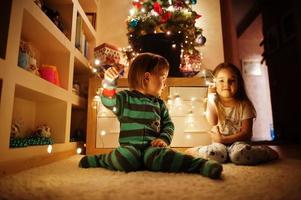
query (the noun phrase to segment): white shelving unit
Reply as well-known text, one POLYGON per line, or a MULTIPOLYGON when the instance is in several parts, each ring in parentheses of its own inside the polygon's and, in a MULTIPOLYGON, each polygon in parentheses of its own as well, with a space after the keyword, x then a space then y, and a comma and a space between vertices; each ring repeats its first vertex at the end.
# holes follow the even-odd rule
POLYGON ((52 153, 57 155, 64 152, 75 152, 79 142, 70 142, 70 136, 80 123, 82 130, 86 128, 88 82, 91 73, 89 67, 93 60, 93 53, 96 43, 96 32, 85 13, 90 12, 96 13, 98 4, 96 0, 45 0, 45 3, 51 8, 58 11, 64 23, 64 34, 32 0, 13 0, 10 18, 8 18, 9 22, 9 30, 8 34, 5 58, 0 58, 0 159, 0 170, 5 171, 1 165, 3 163, 35 157, 49 156, 47 150, 47 146, 32 146, 21 148, 9 148, 11 126, 12 120, 16 118, 22 118, 24 123, 21 131, 21 135, 28 135, 27 130, 31 130, 35 129, 37 125, 44 124, 49 125, 52 131, 52 138, 54 142, 52 153), (59 74, 60 85, 58 86, 41 78, 25 70, 18 66, 19 47, 21 40, 28 42, 35 47, 38 53, 37 57, 38 65, 45 64, 57 66, 57 70, 59 74), (87 57, 75 47, 76 29, 76 22, 78 14, 82 19, 82 30, 85 35, 89 48, 87 57), (81 87, 81 92, 77 94, 72 93, 72 88, 75 81, 79 83, 81 87))

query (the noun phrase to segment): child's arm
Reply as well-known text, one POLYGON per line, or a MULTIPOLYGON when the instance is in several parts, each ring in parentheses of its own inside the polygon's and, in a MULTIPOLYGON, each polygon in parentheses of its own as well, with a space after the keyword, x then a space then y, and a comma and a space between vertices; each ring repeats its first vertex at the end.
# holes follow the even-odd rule
POLYGON ((205 107, 205 116, 209 124, 213 126, 217 125, 218 121, 218 112, 215 101, 216 96, 215 93, 215 88, 208 87, 208 96, 207 101, 205 107))
POLYGON ((122 95, 116 92, 116 79, 118 78, 119 74, 119 68, 116 67, 118 66, 116 66, 109 68, 105 73, 104 78, 102 82, 103 92, 102 90, 101 100, 104 106, 109 109, 111 110, 117 115, 121 109, 122 95))
POLYGON ((242 121, 242 126, 240 131, 239 132, 232 135, 230 135, 226 136, 219 133, 211 133, 211 137, 214 143, 215 142, 225 144, 231 144, 238 141, 250 141, 252 136, 252 132, 253 118, 249 118, 242 121))
MULTIPOLYGON (((162 140, 167 144, 163 146, 171 145, 169 144, 171 143, 174 131, 174 126, 173 122, 172 122, 167 108, 163 101, 162 100, 161 111, 161 121, 160 134, 158 138, 158 139, 162 140)), ((159 140, 154 140, 154 142, 152 142, 152 146, 157 146, 156 143, 159 140)), ((160 143, 159 141, 158 144, 160 143)), ((160 146, 162 145, 157 145, 160 146)))

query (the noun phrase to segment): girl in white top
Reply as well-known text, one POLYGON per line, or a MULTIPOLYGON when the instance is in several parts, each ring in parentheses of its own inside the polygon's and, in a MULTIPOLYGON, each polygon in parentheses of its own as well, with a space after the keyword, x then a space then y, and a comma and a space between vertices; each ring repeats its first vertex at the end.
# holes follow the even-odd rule
POLYGON ((206 107, 206 118, 213 127, 211 130, 210 134, 213 144, 206 146, 202 146, 191 148, 186 151, 189 154, 199 157, 215 160, 222 163, 229 160, 237 164, 248 165, 252 165, 273 160, 278 158, 278 153, 266 146, 251 146, 250 143, 252 136, 252 131, 253 121, 256 116, 256 112, 253 105, 247 96, 245 91, 243 78, 238 68, 234 65, 230 63, 222 63, 217 66, 213 72, 216 82, 214 87, 208 87, 208 99, 206 107))

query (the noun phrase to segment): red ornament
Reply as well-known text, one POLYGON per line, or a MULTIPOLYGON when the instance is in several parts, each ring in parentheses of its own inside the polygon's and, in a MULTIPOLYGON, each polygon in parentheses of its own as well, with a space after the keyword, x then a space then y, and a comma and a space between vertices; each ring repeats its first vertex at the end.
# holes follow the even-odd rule
POLYGON ((196 18, 194 19, 200 19, 198 18, 202 17, 202 15, 196 14, 196 18))
POLYGON ((156 13, 157 12, 160 16, 163 12, 162 7, 161 6, 158 2, 154 2, 153 7, 156 13))
POLYGON ((172 14, 171 12, 167 12, 163 14, 160 21, 161 23, 165 23, 166 22, 171 18, 172 14))
POLYGON ((134 2, 132 3, 134 7, 135 6, 138 10, 139 9, 142 7, 142 4, 139 2, 134 2))

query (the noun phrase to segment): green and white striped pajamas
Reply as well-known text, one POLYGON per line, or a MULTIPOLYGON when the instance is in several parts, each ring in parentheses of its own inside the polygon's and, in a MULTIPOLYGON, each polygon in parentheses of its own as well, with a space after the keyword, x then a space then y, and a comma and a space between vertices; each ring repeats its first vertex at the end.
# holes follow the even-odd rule
POLYGON ((81 167, 85 168, 88 167, 100 167, 115 170, 128 172, 132 171, 145 170, 155 171, 170 172, 179 172, 196 173, 200 173, 206 176, 213 178, 218 178, 220 174, 221 170, 221 165, 220 165, 214 161, 208 161, 204 159, 197 158, 177 152, 169 148, 155 147, 149 147, 144 150, 143 149, 139 149, 129 145, 130 146, 121 146, 117 148, 108 154, 104 154, 92 156, 87 156, 82 159, 81 163, 81 167))
POLYGON ((174 125, 170 117, 167 109, 163 101, 159 98, 145 95, 135 90, 131 91, 126 90, 116 93, 114 85, 102 84, 107 86, 103 91, 101 98, 103 105, 114 112, 120 123, 120 131, 119 140, 120 146, 108 154, 97 155, 93 156, 84 156, 80 162, 80 167, 86 168, 91 167, 101 167, 109 169, 123 171, 127 172, 145 169, 153 171, 178 172, 200 173, 211 178, 219 178, 223 167, 215 161, 210 161, 201 158, 197 158, 177 152, 169 148, 153 147, 150 144, 152 140, 159 138, 163 140, 169 145, 172 139, 174 130, 174 125))

